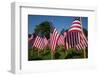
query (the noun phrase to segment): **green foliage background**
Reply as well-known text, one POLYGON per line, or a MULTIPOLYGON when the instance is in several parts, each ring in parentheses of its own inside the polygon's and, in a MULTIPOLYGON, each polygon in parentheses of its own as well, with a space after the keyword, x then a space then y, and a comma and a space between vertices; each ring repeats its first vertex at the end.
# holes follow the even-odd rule
MULTIPOLYGON (((52 57, 52 53, 50 49, 48 48, 43 49, 45 50, 40 50, 39 55, 38 54, 38 49, 36 48, 30 48, 28 51, 28 59, 29 61, 34 60, 44 60, 57 59, 78 59, 76 58, 80 59, 78 58, 84 58, 84 55, 83 50, 81 50, 79 51, 73 48, 71 48, 67 50, 66 51, 62 45, 60 47, 59 45, 56 49, 54 54, 53 55, 53 59, 52 57)), ((86 48, 86 58, 88 58, 88 52, 86 48)))
POLYGON ((50 35, 49 36, 50 32, 50 28, 51 22, 45 21, 43 22, 38 25, 35 26, 37 27, 33 30, 35 30, 35 34, 38 34, 40 32, 48 39, 50 35))

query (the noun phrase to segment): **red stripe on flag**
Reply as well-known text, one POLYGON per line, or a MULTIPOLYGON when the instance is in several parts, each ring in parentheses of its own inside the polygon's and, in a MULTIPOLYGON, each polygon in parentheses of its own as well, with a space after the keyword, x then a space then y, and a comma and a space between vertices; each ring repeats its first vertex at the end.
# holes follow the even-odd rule
POLYGON ((50 45, 51 51, 55 51, 55 50, 57 43, 57 42, 59 35, 58 31, 55 29, 54 28, 53 33, 50 33, 50 45))
POLYGON ((45 44, 44 43, 44 38, 37 36, 34 42, 33 47, 35 47, 39 49, 44 49, 45 44))

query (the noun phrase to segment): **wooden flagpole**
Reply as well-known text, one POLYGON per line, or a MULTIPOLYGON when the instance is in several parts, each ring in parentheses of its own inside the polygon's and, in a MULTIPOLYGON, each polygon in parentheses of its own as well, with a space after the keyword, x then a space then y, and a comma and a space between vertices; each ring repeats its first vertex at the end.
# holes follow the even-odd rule
POLYGON ((44 55, 46 51, 46 46, 44 49, 44 55))
POLYGON ((38 49, 38 57, 39 55, 40 49, 38 49))
POLYGON ((84 58, 86 58, 86 52, 85 47, 83 50, 84 54, 84 58))
POLYGON ((32 47, 32 55, 33 57, 33 53, 34 49, 32 47))
POLYGON ((45 55, 45 50, 47 49, 44 49, 44 53, 45 55))
POLYGON ((34 52, 33 47, 31 51, 31 56, 33 56, 33 50, 34 52))
POLYGON ((51 59, 53 59, 53 55, 54 55, 52 51, 51 52, 51 59))

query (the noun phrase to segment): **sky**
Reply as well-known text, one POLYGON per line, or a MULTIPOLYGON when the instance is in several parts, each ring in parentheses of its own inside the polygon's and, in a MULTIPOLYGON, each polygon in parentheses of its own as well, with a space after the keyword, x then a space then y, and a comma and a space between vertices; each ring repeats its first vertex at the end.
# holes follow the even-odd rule
MULTIPOLYGON (((28 15, 28 34, 32 34, 34 31, 35 26, 45 21, 47 21, 52 22, 54 26, 57 30, 59 32, 61 32, 62 29, 66 29, 65 30, 69 28, 70 28, 70 25, 71 27, 73 20, 74 22, 75 17, 73 16, 51 16, 47 15, 49 16, 43 15, 28 15)), ((82 22, 82 26, 88 30, 88 17, 81 17, 82 22)))

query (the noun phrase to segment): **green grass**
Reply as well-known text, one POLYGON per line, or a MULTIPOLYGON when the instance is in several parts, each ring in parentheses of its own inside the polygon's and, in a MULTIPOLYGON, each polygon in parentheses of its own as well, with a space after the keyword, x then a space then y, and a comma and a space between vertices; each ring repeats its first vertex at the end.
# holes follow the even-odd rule
MULTIPOLYGON (((66 49, 62 46, 58 46, 56 49, 54 54, 52 56, 51 50, 48 48, 43 49, 45 50, 40 50, 39 55, 38 54, 38 49, 36 48, 32 48, 28 49, 28 59, 29 61, 36 60, 45 60, 58 59, 75 59, 84 58, 84 55, 83 50, 77 51, 76 49, 72 48, 71 48, 67 50, 64 50, 66 49)), ((88 58, 88 51, 86 48, 86 58, 88 58)))

